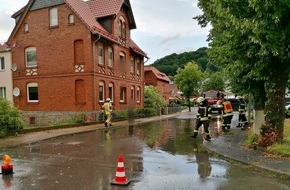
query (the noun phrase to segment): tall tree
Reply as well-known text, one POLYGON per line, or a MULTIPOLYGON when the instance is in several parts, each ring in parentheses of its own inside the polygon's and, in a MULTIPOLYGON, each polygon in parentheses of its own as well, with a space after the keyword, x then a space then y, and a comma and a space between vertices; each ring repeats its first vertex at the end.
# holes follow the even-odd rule
POLYGON ((218 61, 228 67, 231 72, 232 79, 241 79, 239 83, 237 80, 231 80, 235 83, 235 87, 247 91, 253 95, 255 99, 255 103, 258 104, 259 108, 265 107, 265 118, 267 127, 276 129, 281 138, 283 134, 285 89, 290 70, 289 58, 290 58, 289 48, 290 38, 288 37, 290 33, 290 4, 288 0, 269 0, 265 1, 257 0, 231 1, 225 0, 199 0, 199 6, 203 11, 204 14, 197 17, 200 25, 205 27, 209 22, 212 26, 209 36, 211 44, 210 56, 218 61), (262 101, 266 99, 266 104, 260 105, 262 101))
POLYGON ((183 93, 188 103, 189 112, 191 109, 190 96, 197 95, 198 95, 198 90, 200 89, 200 85, 199 85, 202 80, 202 73, 199 69, 198 65, 194 62, 190 62, 186 64, 184 69, 179 68, 177 71, 177 73, 174 77, 174 80, 178 87, 183 93))

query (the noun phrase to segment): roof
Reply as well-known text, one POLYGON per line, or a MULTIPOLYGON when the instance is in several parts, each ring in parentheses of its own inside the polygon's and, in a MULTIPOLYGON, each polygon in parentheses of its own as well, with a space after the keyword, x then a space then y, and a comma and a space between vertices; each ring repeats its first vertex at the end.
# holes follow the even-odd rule
MULTIPOLYGON (((129 0, 112 0, 108 1, 100 0, 92 0, 84 2, 83 0, 63 0, 81 20, 85 24, 92 34, 98 34, 105 38, 114 42, 119 43, 117 38, 108 32, 96 19, 96 18, 115 15, 119 13, 123 5, 126 5, 128 9, 129 19, 131 23, 131 29, 136 27, 134 19, 129 0)), ((35 0, 29 0, 26 6, 25 6, 11 16, 14 18, 20 15, 20 20, 15 27, 12 32, 7 42, 11 42, 14 36, 25 16, 29 10, 35 0)), ((146 53, 139 48, 134 41, 130 39, 129 45, 132 50, 137 53, 147 57, 146 53)))
POLYGON ((1 44, 0 42, 0 52, 5 52, 10 50, 7 44, 5 43, 1 44))
POLYGON ((166 74, 159 71, 159 70, 152 66, 145 66, 144 68, 144 72, 151 72, 156 76, 158 80, 162 80, 164 81, 169 82, 171 81, 166 74))

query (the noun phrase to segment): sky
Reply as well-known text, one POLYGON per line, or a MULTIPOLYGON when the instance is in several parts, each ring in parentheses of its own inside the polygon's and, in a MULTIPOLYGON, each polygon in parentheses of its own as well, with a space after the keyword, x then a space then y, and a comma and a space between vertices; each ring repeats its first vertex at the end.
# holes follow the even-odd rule
MULTIPOLYGON (((210 28, 201 28, 193 17, 202 14, 201 10, 197 6, 198 0, 130 0, 133 13, 137 28, 131 31, 131 37, 134 41, 147 55, 150 59, 145 64, 147 65, 152 63, 157 60, 174 53, 180 54, 181 53, 190 51, 194 51, 201 47, 207 47, 208 43, 206 39, 210 28)), ((28 0, 0 0, 0 43, 6 42, 15 25, 15 20, 10 16, 28 3, 28 0)))

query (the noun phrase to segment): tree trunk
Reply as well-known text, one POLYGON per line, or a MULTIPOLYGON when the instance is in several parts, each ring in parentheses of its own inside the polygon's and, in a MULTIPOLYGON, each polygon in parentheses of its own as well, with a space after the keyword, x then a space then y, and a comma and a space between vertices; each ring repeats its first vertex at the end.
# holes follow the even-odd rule
POLYGON ((190 98, 187 98, 188 105, 189 111, 190 113, 191 111, 191 105, 190 98))
MULTIPOLYGON (((274 128, 280 132, 283 133, 284 124, 285 116, 285 91, 286 85, 281 83, 277 84, 276 82, 275 86, 275 89, 269 87, 270 85, 268 84, 264 85, 266 86, 267 96, 267 101, 265 105, 266 121, 266 125, 271 128, 274 128)), ((274 84, 275 83, 271 83, 271 86, 274 84)))
POLYGON ((283 134, 285 115, 285 95, 286 85, 288 78, 289 73, 288 72, 287 73, 285 68, 283 68, 282 63, 278 62, 275 63, 272 63, 276 65, 276 67, 272 71, 267 82, 265 84, 265 88, 267 96, 267 100, 265 105, 265 109, 266 117, 265 115, 266 122, 266 126, 269 128, 276 129, 282 136, 283 138, 283 134))
POLYGON ((257 95, 254 95, 254 118, 253 129, 254 133, 258 135, 260 134, 260 130, 262 126, 263 125, 265 124, 265 120, 264 113, 265 104, 266 96, 261 94, 257 95))

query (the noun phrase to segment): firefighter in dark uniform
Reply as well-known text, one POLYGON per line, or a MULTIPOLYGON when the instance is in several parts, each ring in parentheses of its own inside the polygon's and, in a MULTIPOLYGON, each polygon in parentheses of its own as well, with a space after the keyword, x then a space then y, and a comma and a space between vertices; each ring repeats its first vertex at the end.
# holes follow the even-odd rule
POLYGON ((239 110, 238 108, 239 113, 238 120, 239 122, 237 127, 241 127, 241 130, 245 130, 248 122, 247 123, 246 114, 246 107, 245 102, 243 98, 239 98, 239 110))
POLYGON ((209 120, 211 117, 211 109, 209 105, 208 104, 206 99, 202 97, 200 97, 197 99, 198 107, 196 123, 196 126, 194 132, 194 133, 191 137, 195 138, 197 137, 200 126, 203 125, 206 135, 204 139, 208 141, 210 141, 211 137, 210 136, 208 126, 209 128, 209 120))
POLYGON ((224 132, 228 131, 231 127, 231 121, 233 117, 233 111, 232 106, 230 101, 226 100, 224 101, 219 101, 218 103, 218 107, 220 108, 222 116, 222 129, 224 132))

